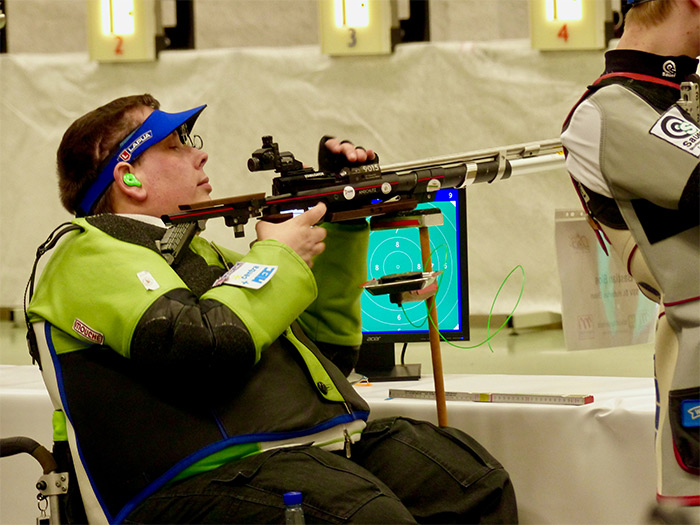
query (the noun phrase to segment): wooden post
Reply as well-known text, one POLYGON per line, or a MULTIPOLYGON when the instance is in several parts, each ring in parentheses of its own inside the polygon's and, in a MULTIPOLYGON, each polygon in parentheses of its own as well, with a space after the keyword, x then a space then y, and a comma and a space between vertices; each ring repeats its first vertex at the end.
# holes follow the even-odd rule
MULTIPOLYGON (((431 296, 426 301, 429 319, 429 334, 433 372, 436 398, 438 422, 439 426, 444 427, 448 425, 447 418, 446 402, 439 333, 438 328, 438 322, 437 309, 435 301, 435 296, 431 296)), ((419 232, 423 272, 430 272, 433 270, 432 265, 428 226, 420 226, 419 232)))

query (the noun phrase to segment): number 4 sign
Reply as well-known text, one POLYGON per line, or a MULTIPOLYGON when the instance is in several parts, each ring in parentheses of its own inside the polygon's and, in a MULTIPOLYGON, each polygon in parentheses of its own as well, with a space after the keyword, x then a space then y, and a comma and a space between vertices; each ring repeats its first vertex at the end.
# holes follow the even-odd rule
POLYGON ((558 37, 563 39, 565 41, 563 42, 568 42, 568 32, 567 25, 566 23, 561 26, 561 27, 558 33, 557 34, 558 37))
POLYGON ((530 12, 531 44, 534 49, 547 50, 567 50, 602 49, 607 45, 606 36, 606 22, 612 21, 612 10, 606 0, 530 0, 530 12))

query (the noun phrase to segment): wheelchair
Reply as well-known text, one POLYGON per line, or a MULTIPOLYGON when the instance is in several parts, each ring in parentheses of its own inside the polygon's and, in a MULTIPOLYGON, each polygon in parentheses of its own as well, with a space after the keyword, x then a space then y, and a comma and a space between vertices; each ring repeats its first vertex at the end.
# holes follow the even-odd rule
POLYGON ((74 484, 70 484, 75 478, 71 455, 66 442, 54 442, 53 453, 31 438, 19 436, 0 439, 0 457, 7 457, 24 453, 31 455, 39 463, 43 472, 36 483, 38 506, 40 515, 37 519, 37 524, 46 525, 52 525, 88 522, 79 492, 74 484))
MULTIPOLYGON (((0 458, 25 453, 33 456, 40 463, 43 473, 36 484, 40 515, 36 523, 49 524, 64 523, 68 524, 107 523, 108 521, 91 488, 90 482, 80 461, 75 461, 78 457, 74 434, 69 424, 65 436, 54 436, 53 449, 50 451, 30 437, 10 437, 0 439, 0 458)), ((55 410, 54 414, 63 411, 57 380, 49 347, 43 332, 44 323, 38 323, 33 326, 28 324, 28 337, 34 344, 30 344, 30 354, 40 365, 41 374, 55 410)))

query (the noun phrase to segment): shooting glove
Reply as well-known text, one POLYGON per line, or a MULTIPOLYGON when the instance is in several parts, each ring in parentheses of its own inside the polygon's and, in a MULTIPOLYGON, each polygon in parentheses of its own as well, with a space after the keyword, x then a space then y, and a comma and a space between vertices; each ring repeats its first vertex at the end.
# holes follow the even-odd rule
MULTIPOLYGON (((337 173, 350 164, 358 165, 364 165, 375 164, 379 162, 378 156, 375 152, 375 158, 362 163, 350 163, 344 154, 331 152, 325 145, 326 141, 336 137, 329 136, 325 136, 319 141, 318 162, 319 170, 326 173, 337 173)), ((342 141, 342 143, 351 142, 349 141, 342 141)))

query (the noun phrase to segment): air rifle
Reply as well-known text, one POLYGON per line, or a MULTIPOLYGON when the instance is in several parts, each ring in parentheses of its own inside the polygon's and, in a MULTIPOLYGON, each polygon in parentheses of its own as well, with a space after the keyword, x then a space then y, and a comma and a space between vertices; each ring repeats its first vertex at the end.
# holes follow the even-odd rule
MULTIPOLYGON (((415 209, 419 203, 433 201, 437 190, 443 188, 463 188, 478 183, 492 183, 516 175, 538 172, 565 165, 561 142, 557 139, 501 147, 442 157, 438 157, 381 167, 378 162, 343 168, 336 173, 317 171, 302 164, 289 152, 281 152, 271 136, 264 136, 262 147, 254 152, 248 162, 249 171, 273 170, 280 174, 273 179, 272 196, 259 193, 180 206, 181 212, 161 217, 167 225, 188 225, 199 224, 206 219, 223 217, 227 226, 233 227, 235 237, 243 237, 245 225, 251 217, 276 222, 290 218, 293 210, 307 209, 322 201, 327 205, 327 212, 323 221, 337 222, 415 209)), ((161 251, 165 254, 174 252, 176 247, 168 245, 165 238, 161 243, 161 251)), ((178 241, 183 242, 183 236, 177 234, 178 241)))

